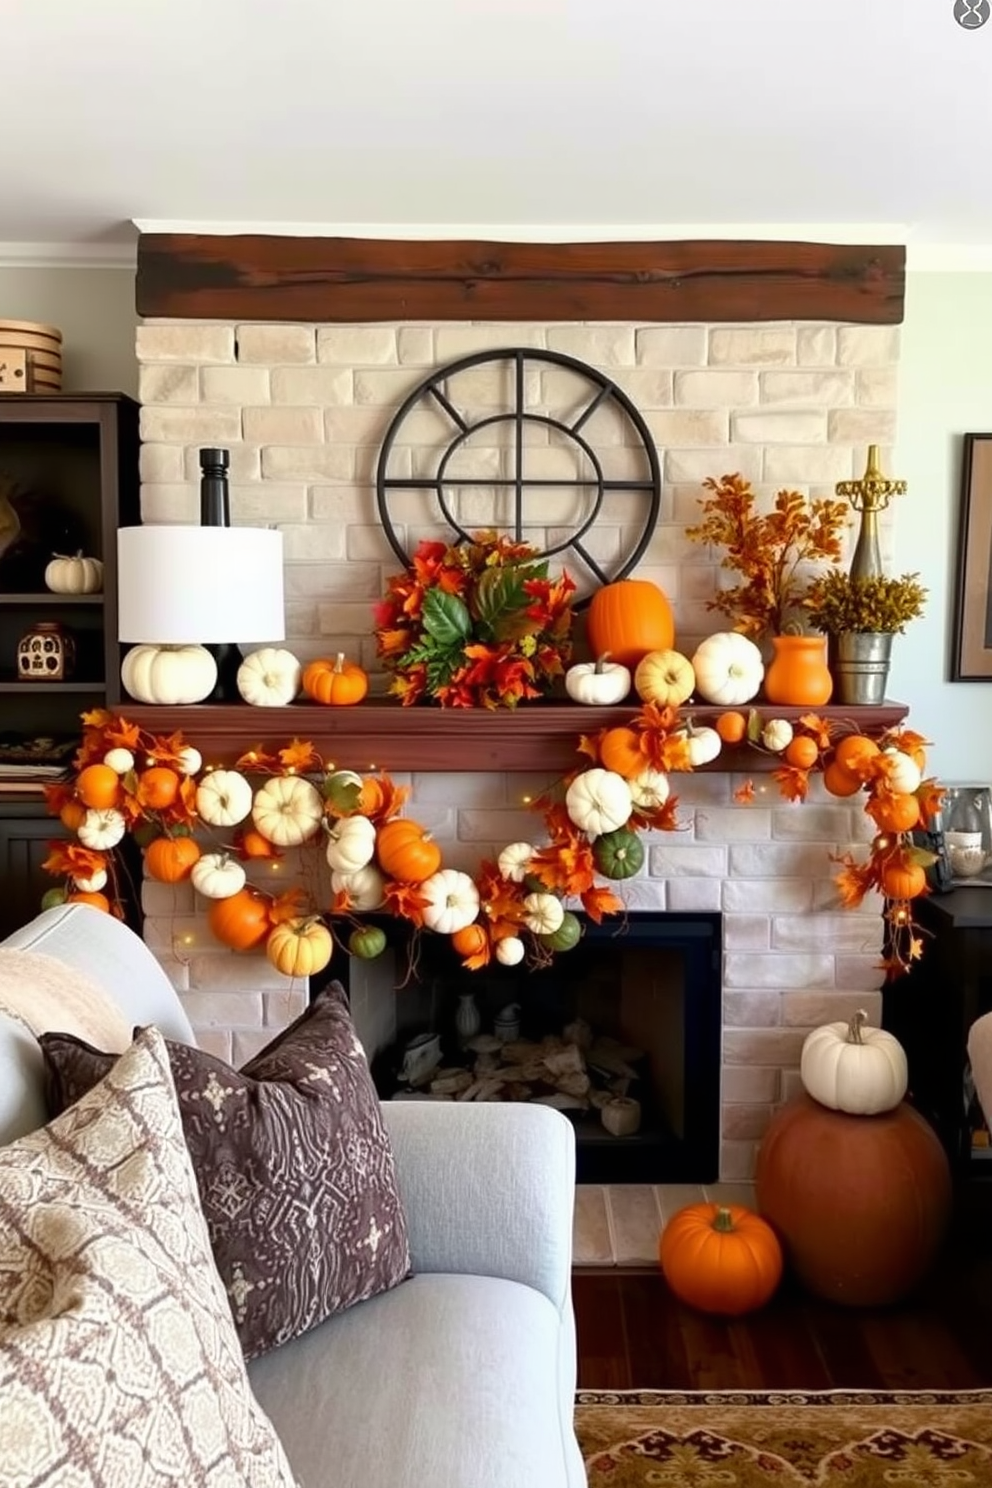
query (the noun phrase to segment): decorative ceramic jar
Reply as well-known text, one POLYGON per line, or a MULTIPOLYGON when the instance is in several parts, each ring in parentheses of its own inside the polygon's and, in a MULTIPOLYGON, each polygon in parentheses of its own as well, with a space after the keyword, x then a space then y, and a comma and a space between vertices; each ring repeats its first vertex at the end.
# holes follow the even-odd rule
POLYGON ((481 1015, 473 992, 467 992, 459 995, 458 1007, 455 1014, 455 1027, 461 1043, 464 1045, 479 1032, 481 1025, 481 1015))
POLYGON ((774 657, 765 673, 763 685, 765 697, 771 703, 809 707, 822 706, 829 701, 833 688, 833 679, 827 663, 825 636, 801 635, 783 635, 772 638, 774 657))
POLYGON ((17 674, 19 680, 34 680, 56 682, 63 681, 72 676, 76 658, 75 643, 72 637, 58 621, 39 621, 20 640, 17 649, 17 674))

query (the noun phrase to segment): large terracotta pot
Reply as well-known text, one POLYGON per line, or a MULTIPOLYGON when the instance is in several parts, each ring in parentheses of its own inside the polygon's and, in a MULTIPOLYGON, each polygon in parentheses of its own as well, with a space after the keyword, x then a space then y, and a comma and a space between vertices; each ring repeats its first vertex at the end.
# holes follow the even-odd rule
POLYGON ((785 1105, 768 1126, 760 1147, 756 1173, 757 1209, 777 1230, 790 1265, 810 1291, 831 1301, 854 1306, 884 1305, 911 1293, 934 1262, 951 1216, 952 1186, 948 1159, 932 1128, 907 1103, 874 1116, 855 1116, 828 1109, 804 1094, 785 1105))
POLYGON ((765 697, 771 703, 811 707, 822 706, 829 701, 833 688, 833 680, 827 661, 826 636, 774 636, 772 643, 774 654, 773 659, 766 671, 763 685, 765 697))

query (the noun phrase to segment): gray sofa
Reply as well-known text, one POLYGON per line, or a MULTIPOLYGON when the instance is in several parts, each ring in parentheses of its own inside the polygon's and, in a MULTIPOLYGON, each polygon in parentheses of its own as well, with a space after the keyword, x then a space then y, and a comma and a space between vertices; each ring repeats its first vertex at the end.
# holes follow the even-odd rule
MULTIPOLYGON (((576 1488, 587 1481, 572 1426, 576 1362, 570 1278, 574 1164, 573 1129, 557 1112, 531 1105, 481 1106, 450 1103, 395 1103, 384 1106, 409 1225, 414 1277, 393 1290, 356 1306, 252 1363, 249 1373, 256 1395, 276 1427, 302 1488, 576 1488)), ((0 948, 44 953, 96 979, 133 1024, 154 1024, 171 1039, 193 1042, 192 1032, 174 988, 140 938, 112 918, 85 905, 50 909, 0 944, 0 948)), ((0 1142, 12 1141, 46 1120, 40 1050, 26 1026, 0 1012, 0 1142)))

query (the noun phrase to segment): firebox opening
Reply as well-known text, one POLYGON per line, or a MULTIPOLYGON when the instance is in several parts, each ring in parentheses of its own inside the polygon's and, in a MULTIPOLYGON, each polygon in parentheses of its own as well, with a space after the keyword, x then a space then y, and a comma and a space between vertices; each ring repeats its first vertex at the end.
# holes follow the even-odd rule
POLYGON ((416 971, 407 978, 410 944, 396 920, 379 920, 390 941, 386 952, 373 963, 349 958, 343 970, 336 960, 331 969, 346 985, 381 1099, 534 1100, 561 1108, 576 1128, 578 1181, 595 1183, 714 1182, 719 1171, 721 916, 707 913, 632 912, 621 921, 584 922, 582 943, 540 970, 494 964, 480 971, 466 972, 445 936, 421 935, 415 949, 416 971))

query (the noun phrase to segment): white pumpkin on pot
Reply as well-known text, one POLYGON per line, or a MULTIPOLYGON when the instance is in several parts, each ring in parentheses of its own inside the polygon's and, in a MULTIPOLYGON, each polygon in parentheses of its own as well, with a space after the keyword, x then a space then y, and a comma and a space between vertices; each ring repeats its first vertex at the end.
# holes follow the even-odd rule
POLYGON ((736 707, 753 699, 759 691, 764 675, 764 666, 759 648, 754 642, 738 632, 717 632, 703 641, 692 656, 692 664, 698 693, 705 701, 727 708, 736 707))
POLYGON ((244 867, 226 852, 204 853, 193 866, 190 877, 194 889, 204 897, 214 899, 229 898, 244 888, 247 876, 244 867))
POLYGON ((101 592, 103 587, 103 563, 98 559, 86 555, 80 550, 73 556, 56 554, 48 564, 44 574, 45 584, 49 591, 62 594, 88 594, 101 592))
POLYGON ((622 827, 629 819, 633 806, 631 791, 626 781, 616 772, 597 767, 580 773, 568 787, 565 800, 566 810, 570 820, 592 838, 622 827))
POLYGON ((246 777, 236 770, 218 769, 208 773, 197 789, 195 801, 197 813, 209 826, 224 827, 237 825, 245 819, 251 811, 253 795, 251 786, 246 777))
POLYGON ((276 647, 263 647, 249 654, 240 664, 237 674, 237 688, 242 698, 251 706, 264 707, 276 707, 287 706, 296 698, 300 690, 302 678, 302 665, 289 650, 276 647))
POLYGON ((908 1068, 905 1053, 899 1042, 886 1031, 868 1026, 866 1011, 858 1010, 849 1023, 834 1022, 812 1030, 803 1044, 800 1063, 800 1078, 807 1093, 824 1106, 856 1115, 871 1115, 894 1109, 901 1101, 908 1086, 908 1068))
POLYGON ((202 701, 212 691, 217 679, 217 663, 209 651, 198 645, 163 645, 141 644, 131 648, 125 657, 121 669, 122 682, 129 695, 138 702, 166 706, 178 706, 202 701))
POLYGON ((319 793, 312 783, 298 776, 275 776, 267 781, 256 793, 251 808, 253 822, 260 834, 268 841, 282 847, 297 846, 307 841, 316 834, 323 819, 323 803, 319 793))
POLYGON ((440 934, 451 935, 473 923, 478 916, 480 901, 478 888, 469 874, 454 869, 441 869, 422 882, 418 888, 418 896, 424 901, 423 920, 427 928, 440 934))
POLYGON ((635 673, 635 688, 642 701, 675 708, 681 706, 693 693, 696 683, 695 674, 692 662, 678 651, 669 649, 647 653, 638 664, 635 673))
POLYGON ((332 869, 346 874, 355 872, 369 864, 375 854, 376 831, 372 822, 366 816, 356 815, 334 820, 329 826, 326 859, 332 869))
POLYGON ((609 661, 607 654, 590 663, 579 663, 571 667, 566 674, 565 681, 566 692, 572 700, 585 705, 598 706, 607 706, 621 703, 628 695, 631 685, 631 674, 629 669, 622 664, 609 661))

